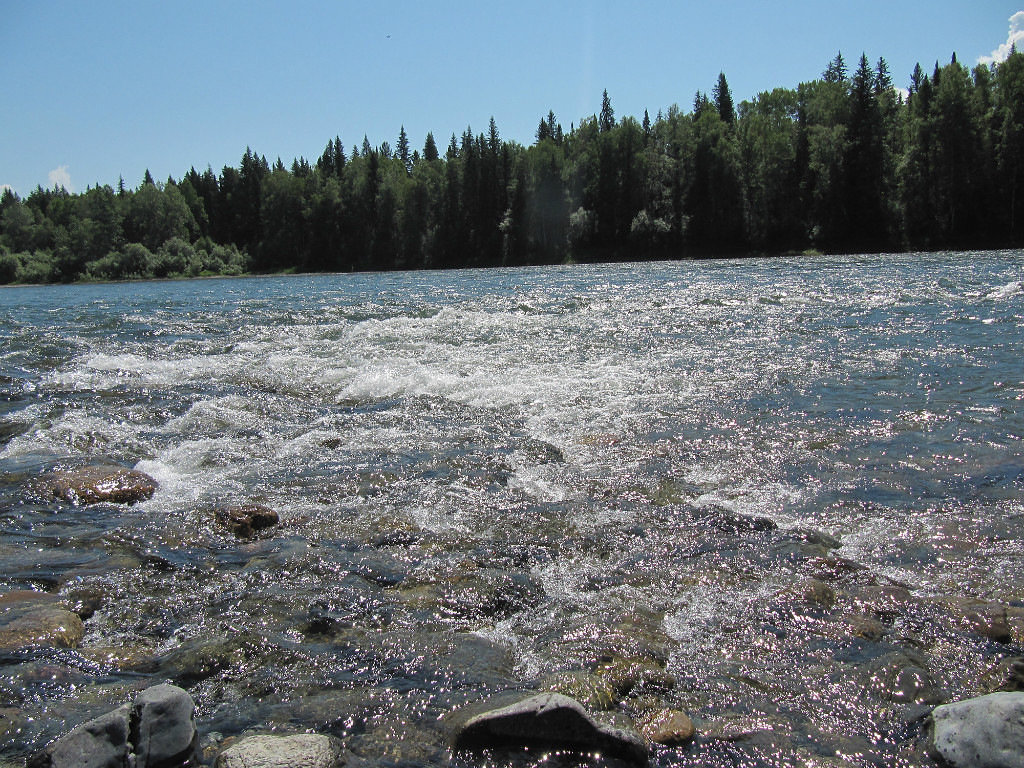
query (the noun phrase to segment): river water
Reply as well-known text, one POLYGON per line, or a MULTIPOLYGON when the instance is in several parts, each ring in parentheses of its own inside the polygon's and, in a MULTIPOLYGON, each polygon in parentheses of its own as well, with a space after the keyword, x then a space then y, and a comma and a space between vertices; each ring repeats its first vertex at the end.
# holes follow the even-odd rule
POLYGON ((85 718, 113 709, 140 688, 168 679, 190 690, 205 746, 247 731, 331 733, 344 738, 354 764, 505 765, 510 756, 455 754, 447 747, 445 717, 464 704, 515 687, 600 692, 588 705, 639 722, 661 707, 686 711, 699 731, 689 746, 652 749, 652 764, 668 766, 923 765, 922 719, 931 705, 984 693, 1002 659, 1024 654, 1024 252, 787 258, 477 271, 308 276, 8 289, 0 290, 0 591, 35 588, 94 605, 79 649, 26 651, 0 660, 0 707, 9 719, 0 757, 15 762, 85 718), (70 506, 29 494, 33 478, 61 467, 113 461, 144 471, 161 483, 152 499, 135 505, 70 506), (240 539, 216 523, 213 508, 250 502, 277 509, 282 524, 252 539, 240 539), (977 608, 1007 628, 1009 637, 979 630, 968 615, 977 608))

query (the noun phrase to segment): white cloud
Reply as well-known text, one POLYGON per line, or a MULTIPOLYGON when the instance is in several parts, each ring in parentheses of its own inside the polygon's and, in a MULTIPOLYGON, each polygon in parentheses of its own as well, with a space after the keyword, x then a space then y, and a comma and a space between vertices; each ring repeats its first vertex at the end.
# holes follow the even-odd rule
POLYGON ((985 56, 979 57, 978 64, 991 64, 1005 61, 1008 57, 1012 47, 1016 44, 1020 50, 1024 51, 1024 11, 1019 11, 1009 18, 1010 23, 1008 39, 989 55, 985 56))
POLYGON ((64 187, 69 193, 73 191, 71 179, 67 165, 63 165, 51 170, 48 175, 49 181, 51 187, 64 187))

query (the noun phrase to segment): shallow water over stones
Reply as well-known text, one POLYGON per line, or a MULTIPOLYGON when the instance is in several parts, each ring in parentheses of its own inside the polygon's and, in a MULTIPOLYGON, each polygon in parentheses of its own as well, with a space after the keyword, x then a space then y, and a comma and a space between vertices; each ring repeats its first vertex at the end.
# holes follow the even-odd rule
POLYGON ((114 709, 163 680, 186 688, 194 700, 204 760, 245 733, 318 733, 340 738, 353 765, 537 765, 541 753, 455 752, 447 728, 453 712, 509 692, 558 692, 584 702, 591 714, 646 729, 670 712, 690 717, 694 738, 650 747, 651 764, 669 766, 931 766, 923 741, 923 720, 932 706, 1019 684, 1016 658, 1024 655, 1024 415, 1022 253, 785 259, 448 273, 300 277, 4 290, 0 293, 0 591, 47 593, 53 608, 79 617, 84 634, 70 643, 22 642, 0 652, 0 759, 16 763, 75 725, 114 709), (150 498, 85 504, 38 491, 57 472, 93 466, 134 468, 160 484, 150 498), (232 525, 232 511, 259 510, 268 527, 232 525))

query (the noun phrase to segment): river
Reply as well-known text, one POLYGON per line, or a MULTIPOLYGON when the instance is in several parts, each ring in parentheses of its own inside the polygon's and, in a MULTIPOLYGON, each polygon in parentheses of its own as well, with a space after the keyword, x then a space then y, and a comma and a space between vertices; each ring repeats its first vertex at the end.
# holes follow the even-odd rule
POLYGON ((784 258, 468 271, 274 277, 2 289, 0 293, 0 591, 38 589, 91 605, 78 649, 26 650, 0 658, 0 714, 2 761, 15 763, 80 721, 113 708, 144 686, 171 679, 192 693, 201 737, 208 746, 246 731, 334 733, 362 765, 477 765, 480 758, 447 747, 444 718, 465 704, 513 688, 558 688, 634 722, 663 707, 688 713, 698 729, 692 744, 652 750, 653 766, 930 766, 921 749, 922 719, 931 705, 984 693, 1006 658, 1024 655, 1024 251, 784 258), (58 468, 111 461, 144 471, 160 483, 151 499, 132 505, 75 506, 29 493, 34 479, 58 468), (252 538, 239 538, 214 518, 217 506, 257 503, 278 511, 280 524, 252 538))

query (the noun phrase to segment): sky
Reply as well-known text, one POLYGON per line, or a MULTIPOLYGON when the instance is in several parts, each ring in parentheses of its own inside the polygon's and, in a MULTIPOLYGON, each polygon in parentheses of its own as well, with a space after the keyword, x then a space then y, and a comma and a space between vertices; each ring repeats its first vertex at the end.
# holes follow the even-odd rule
POLYGON ((790 87, 818 77, 839 51, 852 71, 863 52, 873 64, 884 56, 897 86, 906 87, 917 62, 930 73, 936 62, 946 65, 954 52, 968 66, 1005 57, 1012 39, 1024 40, 1024 0, 863 0, 859 2, 707 0, 623 3, 619 0, 519 0, 513 3, 390 0, 386 3, 237 0, 95 0, 0 0, 0 183, 24 197, 39 185, 79 192, 95 184, 138 186, 148 168, 156 179, 180 178, 190 169, 237 167, 247 146, 273 163, 279 156, 288 167, 297 156, 314 162, 336 135, 349 152, 367 137, 374 147, 387 140, 393 148, 403 125, 413 148, 421 149, 429 130, 443 149, 452 134, 485 132, 492 116, 503 139, 532 144, 538 123, 552 109, 565 129, 600 110, 602 92, 607 89, 616 117, 651 115, 676 104, 689 113, 697 90, 709 93, 723 71, 737 103, 777 87, 790 87))

